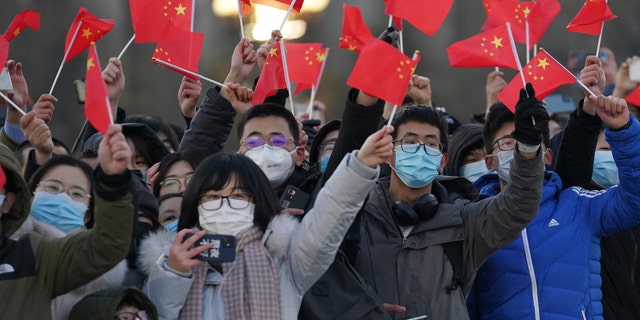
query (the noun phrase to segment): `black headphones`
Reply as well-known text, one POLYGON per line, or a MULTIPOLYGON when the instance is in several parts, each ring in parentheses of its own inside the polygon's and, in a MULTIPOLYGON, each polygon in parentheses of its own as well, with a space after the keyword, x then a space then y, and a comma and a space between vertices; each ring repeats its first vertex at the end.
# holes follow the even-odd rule
POLYGON ((436 213, 439 207, 438 199, 433 194, 429 193, 430 194, 425 194, 418 198, 414 206, 412 207, 407 203, 401 200, 396 201, 393 206, 394 215, 397 222, 400 226, 404 227, 416 225, 419 221, 425 221, 431 219, 436 213))

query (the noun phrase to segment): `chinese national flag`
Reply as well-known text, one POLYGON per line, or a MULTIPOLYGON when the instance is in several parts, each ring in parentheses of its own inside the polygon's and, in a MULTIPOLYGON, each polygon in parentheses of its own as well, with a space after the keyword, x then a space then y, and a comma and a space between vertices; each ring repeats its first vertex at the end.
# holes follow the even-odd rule
MULTIPOLYGON (((397 31, 402 31, 403 28, 402 23, 402 18, 398 17, 394 17, 392 16, 393 21, 397 31)), ((388 0, 383 0, 385 7, 387 6, 388 0)))
POLYGON ((287 88, 282 61, 282 54, 280 44, 280 42, 277 42, 270 51, 256 85, 252 99, 252 104, 254 105, 263 103, 266 97, 273 95, 278 90, 287 88))
POLYGON ((490 11, 484 24, 481 29, 483 30, 488 30, 509 22, 514 37, 514 41, 518 43, 526 43, 526 37, 525 16, 529 14, 533 7, 534 3, 514 0, 494 0, 489 2, 490 11))
POLYGON ((292 2, 293 1, 295 1, 295 4, 293 5, 292 12, 296 13, 300 13, 300 11, 304 1, 303 0, 251 0, 252 3, 268 6, 276 8, 282 10, 288 10, 292 2))
POLYGON ((86 83, 85 112, 85 116, 91 125, 104 135, 112 122, 112 118, 110 114, 110 107, 108 91, 107 87, 103 79, 100 65, 96 50, 95 45, 91 45, 89 49, 89 54, 87 62, 86 83))
POLYGON ((402 18, 427 35, 432 36, 436 33, 447 16, 453 4, 453 0, 388 0, 385 13, 392 16, 402 18))
POLYGON ((184 69, 197 74, 198 70, 199 61, 203 44, 204 34, 181 29, 170 22, 167 22, 163 32, 158 40, 152 59, 153 62, 169 69, 175 71, 195 80, 197 80, 197 78, 177 68, 173 68, 171 65, 184 69), (160 60, 165 63, 157 62, 160 60))
POLYGON ((605 0, 586 0, 583 6, 578 13, 567 26, 566 29, 571 32, 581 33, 593 35, 599 35, 601 31, 602 23, 617 18, 617 16, 613 14, 605 0))
POLYGON ((6 175, 2 167, 0 167, 0 188, 4 188, 6 184, 6 175))
POLYGON ((453 67, 503 67, 518 70, 518 66, 513 53, 506 26, 503 25, 489 30, 467 39, 456 42, 447 48, 450 64, 453 67))
POLYGON ((38 12, 34 10, 25 10, 17 15, 13 20, 4 33, 3 36, 7 41, 10 41, 18 35, 27 27, 31 28, 35 30, 40 30, 40 16, 38 12))
POLYGON ((526 20, 529 24, 529 36, 530 45, 538 43, 548 28, 561 10, 561 6, 558 0, 538 0, 534 5, 529 14, 527 15, 526 20))
POLYGON ((321 43, 285 43, 286 51, 286 56, 290 82, 298 84, 293 94, 296 94, 301 91, 312 88, 310 87, 317 83, 323 61, 324 61, 325 53, 321 43))
POLYGON ((363 20, 359 7, 355 6, 349 6, 343 3, 343 9, 344 15, 343 20, 342 33, 339 44, 340 48, 344 48, 351 51, 360 52, 365 42, 373 36, 370 30, 363 20))
POLYGON ((640 107, 640 86, 638 86, 638 87, 625 97, 626 102, 633 105, 637 107, 640 107))
POLYGON ((253 8, 252 7, 251 0, 238 0, 238 4, 240 7, 240 11, 242 16, 244 16, 248 14, 252 11, 253 8))
MULTIPOLYGON (((531 82, 536 92, 536 96, 540 101, 550 94, 562 85, 574 83, 578 80, 564 66, 559 63, 550 55, 545 50, 541 50, 522 70, 526 82, 531 82)), ((520 90, 523 86, 520 74, 517 74, 498 96, 499 100, 501 101, 513 112, 519 97, 520 90)))
POLYGON ((351 74, 347 81, 347 85, 357 88, 370 95, 375 96, 387 102, 397 105, 401 105, 404 98, 413 73, 420 58, 413 60, 403 54, 393 46, 383 41, 376 38, 371 38, 365 45, 358 58, 351 74))
POLYGON ((170 21, 180 29, 192 31, 192 15, 191 0, 129 0, 130 10, 135 36, 135 43, 157 42, 161 35, 168 21, 170 21))
POLYGON ((89 11, 82 7, 81 7, 68 32, 66 37, 65 48, 65 52, 69 52, 64 62, 68 62, 80 53, 89 47, 92 43, 96 42, 109 32, 114 27, 114 20, 100 19, 91 14, 89 11), (78 31, 74 40, 74 35, 77 29, 78 31), (77 26, 80 26, 79 31, 77 26))
POLYGON ((8 59, 9 46, 9 42, 4 37, 0 37, 0 70, 5 66, 8 59))

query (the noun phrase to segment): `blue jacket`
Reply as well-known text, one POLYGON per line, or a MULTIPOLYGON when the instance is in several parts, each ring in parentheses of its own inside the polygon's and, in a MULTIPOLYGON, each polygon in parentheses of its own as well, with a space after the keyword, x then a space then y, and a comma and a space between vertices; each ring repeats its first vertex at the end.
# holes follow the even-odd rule
MULTIPOLYGON (((540 208, 536 217, 522 232, 520 237, 491 256, 479 270, 468 304, 471 319, 537 319, 555 319, 602 319, 600 264, 600 239, 640 223, 640 144, 636 143, 640 135, 640 125, 634 117, 629 128, 618 132, 605 130, 606 138, 610 145, 619 170, 620 184, 602 191, 590 191, 577 187, 562 189, 562 183, 558 175, 550 171, 546 173, 540 208)), ((499 181, 496 174, 482 176, 477 182, 482 197, 493 196, 499 192, 499 181)))

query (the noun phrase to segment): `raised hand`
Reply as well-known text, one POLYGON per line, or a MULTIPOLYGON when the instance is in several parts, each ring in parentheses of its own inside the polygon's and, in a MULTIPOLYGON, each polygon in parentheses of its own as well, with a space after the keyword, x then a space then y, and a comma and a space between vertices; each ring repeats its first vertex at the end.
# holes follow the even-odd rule
POLYGON ((48 124, 52 119, 53 113, 55 109, 54 104, 58 100, 52 95, 46 94, 42 94, 34 105, 33 110, 35 113, 36 118, 41 119, 48 124))
POLYGON ((129 146, 124 135, 123 135, 121 126, 117 124, 111 124, 99 145, 98 154, 98 158, 101 169, 107 175, 115 175, 122 174, 127 168, 130 163, 132 154, 129 146))
POLYGON ((427 77, 420 76, 414 74, 411 80, 411 84, 406 94, 413 99, 416 104, 421 105, 432 106, 432 95, 430 83, 430 79, 427 77))
POLYGON ((193 245, 206 234, 205 230, 197 232, 186 240, 183 238, 188 234, 195 232, 190 229, 182 229, 176 236, 171 246, 167 265, 174 270, 183 273, 189 272, 192 268, 201 264, 201 262, 195 258, 201 253, 213 247, 212 244, 205 244, 198 247, 192 248, 193 245))
MULTIPOLYGON (((602 94, 606 83, 604 70, 602 68, 602 63, 597 56, 590 55, 586 57, 585 66, 580 73, 580 81, 592 91, 597 96, 602 94)), ((583 111, 591 115, 596 115, 596 108, 591 99, 585 99, 583 105, 583 111)), ((589 92, 583 89, 586 98, 591 95, 589 92)))
POLYGON ((225 88, 223 88, 221 94, 225 98, 230 102, 232 106, 239 114, 243 114, 253 106, 251 102, 253 94, 253 91, 237 83, 227 83, 225 88))
POLYGON ((20 123, 24 134, 26 138, 34 147, 36 151, 36 163, 40 165, 51 159, 54 146, 50 129, 43 119, 36 118, 36 111, 31 111, 21 118, 20 123))
POLYGON ((493 71, 488 74, 485 88, 487 104, 487 112, 492 105, 499 102, 498 95, 506 86, 507 84, 503 77, 504 73, 500 71, 493 71))
POLYGON ((231 82, 234 83, 243 83, 252 72, 256 62, 257 58, 256 52, 253 45, 248 38, 242 38, 235 47, 232 55, 230 72, 225 80, 225 83, 231 82))
POLYGON ((281 34, 279 30, 273 30, 271 34, 271 38, 266 42, 260 46, 256 53, 257 55, 257 60, 260 70, 262 70, 266 61, 268 55, 270 51, 276 43, 281 38, 281 34))
POLYGON ((14 91, 16 95, 19 95, 21 100, 12 100, 19 106, 24 110, 26 110, 26 106, 28 102, 29 98, 29 92, 27 83, 23 73, 23 68, 22 63, 12 60, 8 60, 6 66, 9 73, 14 91))
POLYGON ((629 111, 626 101, 624 99, 611 96, 605 97, 602 94, 597 97, 589 97, 596 105, 598 115, 605 125, 614 130, 618 130, 626 126, 630 122, 629 111))
POLYGON ((640 59, 637 55, 630 58, 627 58, 625 62, 623 62, 617 72, 616 77, 616 84, 614 89, 613 96, 620 98, 624 98, 630 93, 637 87, 639 83, 631 80, 629 70, 631 64, 636 61, 640 59))
POLYGON ((187 77, 183 77, 179 88, 178 95, 178 99, 181 111, 184 117, 192 118, 195 116, 197 103, 201 95, 202 89, 202 83, 198 80, 194 80, 187 77))
POLYGON ((549 115, 541 102, 536 98, 534 89, 530 82, 526 84, 526 89, 521 89, 520 94, 520 98, 516 106, 515 115, 515 129, 512 133, 512 136, 518 141, 527 145, 533 146, 538 145, 542 142, 542 130, 548 130, 549 115))
POLYGON ((391 134, 393 131, 393 127, 389 126, 385 126, 368 137, 357 154, 357 158, 364 164, 374 169, 378 165, 390 161, 393 153, 393 146, 391 134))
POLYGON ((121 61, 117 58, 113 57, 109 59, 109 63, 102 72, 103 79, 107 85, 108 90, 109 94, 109 98, 113 113, 115 116, 118 103, 119 99, 124 89, 125 83, 125 77, 122 66, 121 61))

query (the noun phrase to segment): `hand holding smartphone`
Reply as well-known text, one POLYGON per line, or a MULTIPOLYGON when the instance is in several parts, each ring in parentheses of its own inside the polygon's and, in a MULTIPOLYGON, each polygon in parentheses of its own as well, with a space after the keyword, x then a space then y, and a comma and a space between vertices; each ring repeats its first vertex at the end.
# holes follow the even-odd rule
MULTIPOLYGON (((201 253, 196 257, 198 260, 210 262, 231 262, 235 260, 237 242, 235 236, 230 235, 212 234, 205 234, 203 237, 195 242, 193 247, 198 247, 207 244, 211 244, 212 248, 201 253)), ((193 235, 193 233, 184 236, 184 242, 193 235)))
POLYGON ((640 60, 636 60, 632 62, 629 67, 629 74, 630 80, 636 82, 640 82, 640 60))

